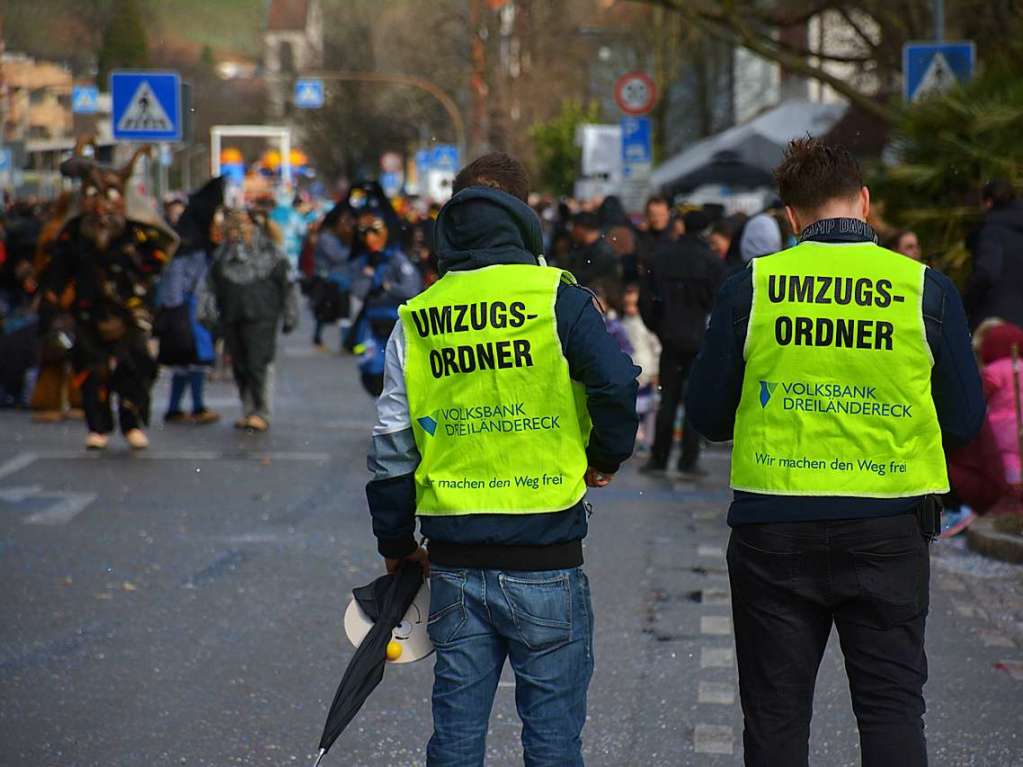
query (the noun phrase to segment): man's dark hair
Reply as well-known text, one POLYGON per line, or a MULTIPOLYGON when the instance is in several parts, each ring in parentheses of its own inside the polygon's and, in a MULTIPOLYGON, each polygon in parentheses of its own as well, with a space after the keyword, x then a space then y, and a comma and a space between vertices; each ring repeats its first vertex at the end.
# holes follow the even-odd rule
POLYGON ((463 168, 456 177, 453 184, 453 193, 457 193, 469 187, 478 186, 493 188, 511 195, 526 203, 529 191, 529 181, 527 172, 523 164, 504 152, 494 152, 482 156, 463 168))
POLYGON ((807 136, 790 142, 781 163, 773 172, 783 204, 799 211, 810 212, 818 210, 832 200, 850 198, 858 194, 864 183, 859 163, 845 147, 827 143, 820 139, 807 136))
POLYGON ((572 220, 573 225, 591 231, 600 231, 601 227, 598 215, 590 211, 584 211, 576 214, 572 220))
POLYGON ((990 181, 984 185, 981 196, 983 201, 990 201, 992 208, 1000 208, 1009 204, 1014 201, 1016 196, 1015 191, 1011 183, 1007 179, 999 178, 990 181))
POLYGON ((653 205, 661 205, 670 206, 670 204, 666 197, 659 195, 653 195, 647 199, 643 210, 648 210, 653 205))
POLYGON ((692 235, 697 236, 702 234, 707 230, 710 225, 710 217, 702 210, 691 210, 682 216, 686 233, 692 235))

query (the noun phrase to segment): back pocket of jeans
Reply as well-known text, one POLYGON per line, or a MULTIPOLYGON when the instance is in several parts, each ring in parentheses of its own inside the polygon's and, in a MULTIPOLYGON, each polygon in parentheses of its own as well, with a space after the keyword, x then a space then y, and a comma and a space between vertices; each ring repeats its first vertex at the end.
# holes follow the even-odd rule
POLYGON ((863 613, 867 623, 878 628, 886 629, 912 618, 928 608, 929 598, 929 553, 927 545, 920 536, 886 541, 867 548, 850 551, 863 600, 863 613))
POLYGON ((439 571, 435 567, 430 576, 430 612, 427 630, 433 644, 440 646, 450 643, 456 639, 460 630, 466 621, 464 598, 465 572, 461 571, 439 571))
POLYGON ((572 606, 569 574, 565 573, 551 577, 539 576, 535 578, 515 577, 504 574, 499 575, 499 581, 521 641, 532 650, 551 649, 569 642, 572 637, 572 606))

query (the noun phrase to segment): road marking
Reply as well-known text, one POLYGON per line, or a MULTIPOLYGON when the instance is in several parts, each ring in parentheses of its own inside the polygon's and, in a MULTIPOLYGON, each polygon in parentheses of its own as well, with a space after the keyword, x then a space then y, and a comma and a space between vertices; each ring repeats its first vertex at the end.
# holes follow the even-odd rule
POLYGON ((698 694, 697 699, 699 703, 707 704, 726 705, 734 705, 736 698, 736 689, 734 685, 730 683, 725 683, 701 681, 698 687, 698 694))
POLYGON ((94 493, 66 492, 62 493, 46 492, 41 495, 59 497, 58 503, 45 510, 33 513, 24 520, 24 524, 34 524, 51 526, 65 524, 71 521, 75 516, 81 512, 97 499, 98 495, 94 493))
POLYGON ((696 724, 694 728, 694 749, 697 753, 714 754, 733 754, 735 738, 733 728, 729 726, 701 724, 696 724))
POLYGON ((11 503, 20 503, 29 498, 37 495, 42 491, 42 487, 38 485, 33 485, 29 486, 19 486, 4 488, 0 489, 0 501, 11 503))
POLYGON ((711 605, 731 605, 730 591, 727 589, 704 589, 701 593, 701 603, 711 605))
POLYGON ((197 450, 175 451, 169 450, 165 451, 153 450, 131 453, 117 452, 111 453, 64 450, 42 451, 21 453, 0 465, 0 480, 28 467, 39 460, 154 460, 210 461, 221 460, 259 461, 263 460, 325 462, 331 458, 327 452, 298 451, 267 451, 249 450, 227 451, 203 451, 197 450))
POLYGON ((71 492, 56 490, 48 490, 39 485, 2 488, 0 492, 0 501, 16 505, 30 499, 48 500, 53 501, 49 507, 33 512, 22 521, 26 524, 55 525, 66 524, 98 498, 96 493, 71 492))
POLYGON ((0 465, 0 480, 23 469, 32 464, 38 457, 37 453, 25 452, 16 455, 4 463, 0 465))
POLYGON ((702 510, 693 512, 693 519, 698 521, 715 520, 719 519, 721 516, 721 512, 714 510, 702 510))
POLYGON ((701 647, 700 664, 700 668, 732 668, 735 664, 734 649, 726 647, 718 648, 714 647, 701 647))
POLYGON ((702 616, 700 620, 700 630, 702 634, 711 635, 730 635, 732 632, 731 618, 727 616, 702 616))
POLYGON ((697 554, 700 557, 704 557, 718 559, 723 559, 725 555, 722 546, 704 544, 698 545, 697 554))
MULTIPOLYGON (((31 498, 53 498, 57 501, 48 508, 32 513, 23 520, 25 524, 52 526, 66 524, 99 498, 97 493, 49 490, 39 485, 28 485, 0 488, 0 501, 16 504, 31 498)), ((302 451, 242 451, 230 452, 194 451, 150 451, 132 454, 119 454, 120 458, 112 456, 113 460, 133 460, 140 459, 149 461, 170 460, 194 461, 233 460, 268 462, 277 461, 307 461, 325 463, 330 459, 329 453, 302 451)), ((89 453, 82 451, 58 450, 20 453, 0 465, 0 479, 25 469, 39 460, 103 460, 103 455, 96 452, 89 453)))

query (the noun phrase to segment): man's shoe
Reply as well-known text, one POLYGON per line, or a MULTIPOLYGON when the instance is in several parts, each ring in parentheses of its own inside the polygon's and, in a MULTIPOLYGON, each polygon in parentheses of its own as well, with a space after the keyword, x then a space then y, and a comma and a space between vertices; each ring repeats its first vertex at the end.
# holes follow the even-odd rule
POLYGON ((192 422, 198 425, 212 424, 219 421, 220 417, 219 413, 204 408, 202 410, 194 412, 191 417, 192 422))
POLYGON ((137 428, 127 431, 124 435, 125 439, 133 450, 142 450, 149 447, 149 440, 143 431, 137 428))
POLYGON ((652 458, 639 469, 640 473, 647 474, 664 474, 666 471, 666 464, 653 458, 652 458))
POLYGON ((178 410, 179 411, 168 411, 163 418, 164 423, 171 424, 182 424, 191 422, 192 418, 182 411, 178 410))
POLYGON ((253 415, 248 418, 247 428, 257 432, 266 432, 269 427, 268 421, 257 415, 253 415))
POLYGON ((249 416, 243 416, 235 421, 233 425, 235 429, 244 429, 248 428, 249 424, 249 416))
POLYGON ((85 443, 86 450, 104 450, 108 445, 108 436, 94 432, 90 432, 87 436, 85 443))

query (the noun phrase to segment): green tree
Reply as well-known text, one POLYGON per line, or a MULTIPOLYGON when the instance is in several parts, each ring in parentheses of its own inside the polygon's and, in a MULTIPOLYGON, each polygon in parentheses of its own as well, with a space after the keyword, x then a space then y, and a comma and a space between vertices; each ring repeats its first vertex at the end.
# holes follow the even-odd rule
POLYGON ((114 0, 108 21, 103 31, 98 58, 97 82, 104 86, 111 70, 119 68, 142 67, 148 63, 148 50, 145 27, 139 0, 114 0))
POLYGON ((599 104, 593 103, 584 106, 579 100, 569 99, 563 103, 560 112, 550 120, 534 124, 528 133, 535 151, 536 175, 543 190, 560 195, 570 195, 581 170, 581 151, 576 142, 576 133, 579 126, 586 123, 598 122, 599 104))
POLYGON ((964 238, 982 217, 978 192, 983 183, 995 177, 1007 178, 1019 188, 1023 181, 1023 105, 1023 44, 1017 42, 999 54, 993 52, 976 79, 967 85, 910 107, 897 125, 894 144, 899 153, 899 164, 878 170, 871 186, 876 196, 884 201, 884 216, 889 223, 917 231, 926 254, 932 254, 940 268, 961 279, 969 260, 964 238))

